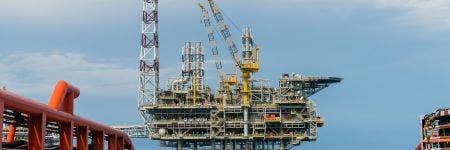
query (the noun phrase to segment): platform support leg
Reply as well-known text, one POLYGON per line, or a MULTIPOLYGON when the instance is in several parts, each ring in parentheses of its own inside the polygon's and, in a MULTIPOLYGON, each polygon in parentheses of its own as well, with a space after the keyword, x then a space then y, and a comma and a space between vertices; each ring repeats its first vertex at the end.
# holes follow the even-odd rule
POLYGON ((262 141, 261 142, 261 146, 263 150, 265 149, 265 143, 266 145, 265 140, 264 140, 262 141))
POLYGON ((232 140, 232 150, 236 150, 236 141, 234 140, 232 140))
POLYGON ((249 145, 249 141, 244 141, 244 150, 249 150, 250 146, 249 145))
POLYGON ((211 140, 211 148, 212 150, 216 150, 216 148, 215 141, 213 140, 211 140))
POLYGON ((280 150, 285 150, 285 144, 283 140, 280 140, 280 150))
POLYGON ((272 150, 275 150, 275 141, 271 141, 272 145, 272 150))
POLYGON ((226 145, 224 144, 226 144, 225 140, 221 140, 221 145, 220 143, 221 147, 221 150, 226 150, 226 145))
POLYGON ((177 150, 182 150, 183 146, 182 140, 178 140, 177 145, 177 150))

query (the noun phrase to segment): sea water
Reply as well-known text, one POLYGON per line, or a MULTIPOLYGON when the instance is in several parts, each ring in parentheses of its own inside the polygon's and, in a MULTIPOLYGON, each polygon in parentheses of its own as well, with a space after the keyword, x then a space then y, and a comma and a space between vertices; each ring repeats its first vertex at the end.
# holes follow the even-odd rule
POLYGON ((176 148, 164 147, 160 147, 160 142, 156 140, 150 140, 146 138, 134 138, 136 139, 132 139, 132 141, 134 145, 136 150, 172 150, 176 148))

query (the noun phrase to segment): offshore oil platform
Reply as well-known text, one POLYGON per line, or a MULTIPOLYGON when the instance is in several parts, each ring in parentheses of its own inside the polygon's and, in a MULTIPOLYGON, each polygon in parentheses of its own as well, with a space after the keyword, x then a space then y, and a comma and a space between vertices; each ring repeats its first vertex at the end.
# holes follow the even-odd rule
POLYGON ((206 84, 204 45, 200 42, 185 42, 182 51, 182 64, 180 77, 169 79, 166 89, 160 89, 159 78, 158 5, 158 0, 144 0, 140 62, 139 110, 143 117, 151 139, 162 141, 160 146, 174 147, 178 149, 189 148, 196 149, 203 147, 215 150, 219 144, 220 149, 288 149, 305 141, 315 141, 317 137, 317 128, 323 125, 324 121, 317 113, 316 103, 308 97, 333 84, 340 82, 342 78, 330 77, 316 77, 297 74, 282 74, 278 82, 278 87, 271 87, 268 80, 252 77, 259 69, 259 47, 253 40, 252 28, 244 28, 242 32, 242 53, 240 53, 234 41, 220 9, 213 0, 208 0, 209 6, 223 40, 232 57, 234 70, 232 73, 227 73, 223 70, 218 48, 214 33, 214 26, 210 20, 206 7, 199 3, 202 14, 202 18, 219 78, 219 83, 217 91, 213 92, 210 86, 206 84))
POLYGON ((425 115, 421 117, 421 138, 422 136, 420 143, 417 145, 416 150, 445 150, 450 149, 450 113, 449 108, 441 108, 443 109, 439 109, 434 112, 425 115))

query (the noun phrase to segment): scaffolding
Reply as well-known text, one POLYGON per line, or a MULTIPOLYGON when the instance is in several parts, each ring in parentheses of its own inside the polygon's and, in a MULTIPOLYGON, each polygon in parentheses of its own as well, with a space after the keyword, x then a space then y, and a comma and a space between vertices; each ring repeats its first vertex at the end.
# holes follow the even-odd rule
POLYGON ((270 104, 274 94, 274 88, 270 86, 270 80, 258 78, 260 79, 255 79, 251 80, 250 85, 250 100, 254 106, 270 104))

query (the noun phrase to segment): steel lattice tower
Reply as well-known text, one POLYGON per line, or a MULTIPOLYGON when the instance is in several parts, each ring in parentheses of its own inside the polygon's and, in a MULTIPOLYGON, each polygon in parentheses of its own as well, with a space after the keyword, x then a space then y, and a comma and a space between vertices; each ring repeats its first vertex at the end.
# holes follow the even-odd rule
POLYGON ((145 125, 150 132, 150 125, 152 121, 152 116, 144 109, 145 105, 157 103, 158 99, 159 83, 159 57, 158 50, 159 46, 158 37, 158 0, 143 0, 142 24, 141 39, 141 44, 139 62, 139 83, 138 96, 139 110, 145 121, 145 125))

